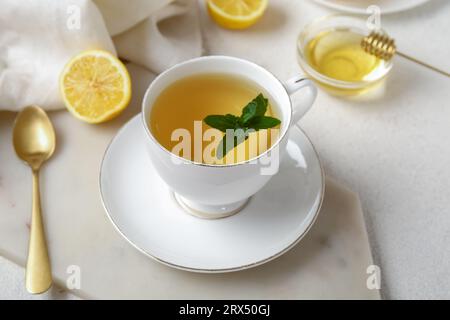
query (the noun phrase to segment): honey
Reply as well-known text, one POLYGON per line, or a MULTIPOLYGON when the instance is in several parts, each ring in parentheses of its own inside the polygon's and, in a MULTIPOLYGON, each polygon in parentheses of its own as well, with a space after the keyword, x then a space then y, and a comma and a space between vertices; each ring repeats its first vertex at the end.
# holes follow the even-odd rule
POLYGON ((361 45, 364 35, 349 28, 337 28, 320 32, 307 42, 304 46, 304 58, 309 66, 321 76, 313 76, 320 86, 324 87, 328 91, 332 93, 344 95, 352 95, 361 93, 372 87, 380 81, 386 73, 387 65, 385 61, 365 52, 361 45), (324 75, 330 81, 321 81, 324 75), (346 86, 341 86, 344 81, 346 86))

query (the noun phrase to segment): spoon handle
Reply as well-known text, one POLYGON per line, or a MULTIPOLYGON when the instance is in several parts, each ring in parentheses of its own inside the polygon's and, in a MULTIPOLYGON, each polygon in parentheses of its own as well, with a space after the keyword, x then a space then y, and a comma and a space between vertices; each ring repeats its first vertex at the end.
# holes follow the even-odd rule
POLYGON ((32 215, 29 248, 26 270, 26 287, 28 291, 33 294, 36 294, 44 292, 51 286, 52 280, 50 264, 45 237, 41 212, 39 184, 39 170, 33 170, 33 186, 32 215))

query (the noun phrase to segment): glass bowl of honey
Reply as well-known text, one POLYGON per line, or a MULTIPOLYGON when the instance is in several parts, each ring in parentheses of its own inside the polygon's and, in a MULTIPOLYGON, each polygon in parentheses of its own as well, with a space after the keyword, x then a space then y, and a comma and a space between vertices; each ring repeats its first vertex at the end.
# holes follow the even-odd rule
POLYGON ((302 68, 318 85, 331 94, 342 96, 352 96, 364 93, 379 86, 392 68, 392 61, 386 61, 365 52, 361 45, 362 39, 370 33, 366 21, 357 17, 335 14, 316 20, 304 27, 298 38, 297 47, 299 64, 302 68))

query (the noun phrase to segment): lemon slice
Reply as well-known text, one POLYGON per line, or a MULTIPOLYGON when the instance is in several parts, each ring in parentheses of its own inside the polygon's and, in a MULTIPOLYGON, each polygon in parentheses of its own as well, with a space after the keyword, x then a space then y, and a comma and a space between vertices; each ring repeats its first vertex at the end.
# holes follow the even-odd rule
POLYGON ((207 0, 207 7, 210 15, 218 24, 226 28, 233 29, 244 29, 254 24, 260 19, 268 5, 268 0, 207 0))
POLYGON ((131 96, 131 81, 127 70, 123 63, 112 54, 108 52, 100 50, 91 50, 82 52, 71 59, 63 69, 60 79, 60 90, 65 104, 68 110, 77 118, 90 123, 99 123, 112 119, 125 109, 129 103, 131 96))

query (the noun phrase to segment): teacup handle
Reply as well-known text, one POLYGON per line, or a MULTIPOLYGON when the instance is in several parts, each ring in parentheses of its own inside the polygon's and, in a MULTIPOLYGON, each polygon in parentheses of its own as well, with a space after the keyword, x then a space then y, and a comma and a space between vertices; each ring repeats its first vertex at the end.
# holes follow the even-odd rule
POLYGON ((306 91, 306 95, 302 102, 295 105, 293 105, 293 113, 292 117, 291 124, 296 124, 311 107, 316 99, 317 93, 317 89, 311 80, 297 76, 297 77, 292 78, 285 82, 284 85, 288 94, 291 95, 298 91, 298 90, 303 89, 306 91))

